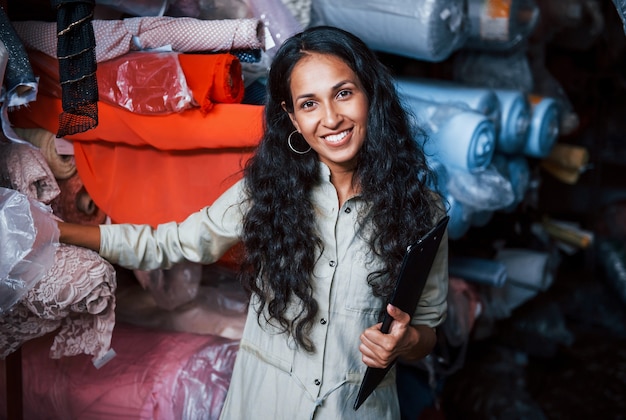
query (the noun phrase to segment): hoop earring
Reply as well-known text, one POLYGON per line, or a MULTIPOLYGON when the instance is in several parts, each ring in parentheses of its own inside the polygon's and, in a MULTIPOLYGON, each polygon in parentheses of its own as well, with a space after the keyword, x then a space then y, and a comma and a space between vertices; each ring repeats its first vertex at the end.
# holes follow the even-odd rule
POLYGON ((311 149, 311 147, 304 151, 300 151, 294 148, 291 142, 292 140, 292 136, 299 131, 295 130, 288 135, 288 145, 289 147, 294 153, 302 155, 308 153, 311 149))

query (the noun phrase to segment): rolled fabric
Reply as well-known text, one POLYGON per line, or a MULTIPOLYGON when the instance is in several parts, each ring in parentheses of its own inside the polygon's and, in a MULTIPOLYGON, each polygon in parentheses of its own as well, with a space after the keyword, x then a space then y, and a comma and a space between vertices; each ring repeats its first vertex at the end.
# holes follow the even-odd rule
POLYGON ((500 129, 496 143, 496 150, 503 153, 513 154, 522 152, 527 139, 528 128, 530 123, 530 105, 524 94, 521 91, 509 89, 494 89, 501 105, 501 120, 500 129))
POLYGON ((399 89, 401 99, 406 107, 413 113, 416 118, 415 124, 425 129, 427 135, 426 139, 416 139, 429 157, 446 165, 473 172, 486 168, 490 164, 495 148, 496 133, 493 123, 485 116, 475 111, 467 110, 448 104, 439 104, 410 96, 399 89))
POLYGON ((539 20, 539 9, 533 0, 468 0, 468 15, 470 23, 470 33, 465 47, 500 51, 505 50, 510 50, 525 41, 535 28, 539 20))
POLYGON ((0 142, 0 177, 4 186, 8 180, 8 186, 22 193, 35 200, 48 204, 59 195, 60 190, 56 181, 45 159, 39 149, 27 142, 21 143, 4 143, 0 142))
POLYGON ((523 147, 523 153, 529 157, 543 158, 548 156, 559 135, 560 129, 559 125, 560 117, 559 108, 556 101, 552 98, 535 95, 528 95, 528 100, 531 106, 530 124, 525 143, 523 147))
MULTIPOLYGON (((183 17, 177 18, 165 16, 161 17, 136 17, 117 20, 92 20, 92 25, 96 40, 95 52, 98 63, 118 57, 134 50, 148 50, 166 46, 177 52, 224 52, 239 49, 261 49, 265 47, 265 35, 262 22, 257 19, 241 19, 203 20, 183 17)), ((56 58, 57 35, 55 23, 36 21, 17 21, 12 23, 26 48, 38 50, 56 58)))
POLYGON ((241 63, 233 54, 179 54, 178 59, 183 70, 184 76, 196 102, 200 105, 201 109, 204 113, 210 111, 215 103, 241 103, 244 96, 244 86, 241 63))
POLYGON ((452 256, 449 260, 449 266, 448 268, 450 276, 459 277, 468 281, 495 287, 502 287, 505 283, 507 279, 507 268, 504 263, 491 259, 474 257, 460 256, 452 256))
POLYGON ((507 273, 508 280, 517 286, 537 291, 545 291, 552 285, 554 278, 554 262, 551 258, 549 253, 527 249, 509 248, 498 250, 495 259, 501 262, 507 267, 507 273))
POLYGON ((407 95, 438 103, 466 106, 473 110, 485 115, 493 122, 497 132, 499 129, 501 118, 500 103, 498 98, 493 90, 488 88, 473 86, 451 81, 403 76, 395 78, 397 88, 407 95))
MULTIPOLYGON (((242 67, 237 57, 228 53, 202 54, 188 54, 168 52, 140 52, 135 51, 98 64, 97 77, 100 100, 121 107, 138 114, 164 114, 184 111, 198 104, 205 113, 209 111, 215 103, 241 103, 244 95, 244 87, 242 67)), ((60 98, 61 88, 58 77, 57 60, 39 51, 29 50, 29 56, 36 73, 40 76, 40 90, 42 94, 60 98)))
POLYGON ((311 26, 323 24, 340 27, 357 35, 372 49, 423 60, 435 62, 442 61, 464 45, 468 33, 465 10, 465 0, 394 0, 383 2, 372 0, 318 0, 311 3, 311 26))
POLYGON ((55 140, 56 136, 54 133, 42 128, 23 128, 15 127, 14 130, 17 135, 35 146, 39 148, 52 173, 57 180, 63 180, 72 177, 76 172, 76 167, 74 157, 70 155, 62 155, 57 152, 55 140))
POLYGON ((76 171, 72 177, 62 180, 58 180, 60 190, 60 194, 50 203, 55 215, 67 222, 90 225, 96 225, 103 224, 106 220, 107 215, 98 207, 85 188, 79 175, 76 171))

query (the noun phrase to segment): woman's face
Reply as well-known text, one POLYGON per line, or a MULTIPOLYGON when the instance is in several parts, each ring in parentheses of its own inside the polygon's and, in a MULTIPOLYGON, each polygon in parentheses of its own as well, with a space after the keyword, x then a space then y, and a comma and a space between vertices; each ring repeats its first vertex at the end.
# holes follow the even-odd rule
POLYGON ((294 125, 308 143, 318 154, 321 161, 328 165, 331 171, 352 171, 356 164, 356 157, 365 140, 367 124, 368 100, 359 79, 346 63, 336 56, 316 53, 311 53, 303 58, 295 65, 291 75, 290 87, 293 100, 294 112, 289 114, 294 125))

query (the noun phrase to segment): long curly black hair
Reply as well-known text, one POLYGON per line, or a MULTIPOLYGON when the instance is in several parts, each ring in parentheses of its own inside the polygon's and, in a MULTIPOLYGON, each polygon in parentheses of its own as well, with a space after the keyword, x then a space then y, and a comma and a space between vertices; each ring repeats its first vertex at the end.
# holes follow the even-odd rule
MULTIPOLYGON (((436 194, 430 190, 433 174, 427 166, 424 154, 415 139, 416 132, 406 111, 401 104, 389 71, 360 39, 338 28, 322 26, 310 28, 286 40, 274 57, 268 77, 268 97, 265 110, 265 134, 255 154, 248 162, 244 170, 250 206, 244 220, 243 232, 244 256, 242 267, 242 284, 258 298, 258 317, 267 309, 267 317, 276 322, 307 351, 313 351, 314 346, 308 335, 319 307, 313 297, 312 272, 323 245, 316 230, 314 205, 311 200, 311 191, 320 181, 318 156, 313 150, 303 155, 294 154, 287 145, 287 138, 294 128, 288 114, 280 104, 285 103, 289 112, 294 112, 290 88, 290 76, 295 64, 309 52, 339 56, 358 76, 370 102, 366 138, 357 158, 358 162, 354 176, 362 198, 367 204, 367 213, 360 215, 360 223, 368 223, 368 240, 373 254, 384 262, 384 269, 370 274, 367 280, 376 296, 389 297, 406 247, 432 227, 433 221, 441 211, 436 194)), ((304 142, 301 146, 304 151, 308 147, 304 142)))

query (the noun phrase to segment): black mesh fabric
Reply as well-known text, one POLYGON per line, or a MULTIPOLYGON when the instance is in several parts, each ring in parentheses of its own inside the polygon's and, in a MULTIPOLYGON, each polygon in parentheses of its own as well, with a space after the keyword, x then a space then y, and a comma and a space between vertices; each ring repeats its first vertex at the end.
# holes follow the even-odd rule
POLYGON ((97 126, 98 122, 98 90, 96 76, 97 63, 95 53, 95 37, 92 24, 95 0, 50 0, 57 13, 57 55, 59 62, 60 81, 62 88, 62 103, 63 111, 59 117, 59 129, 56 136, 61 137, 66 135, 84 132, 97 126))

